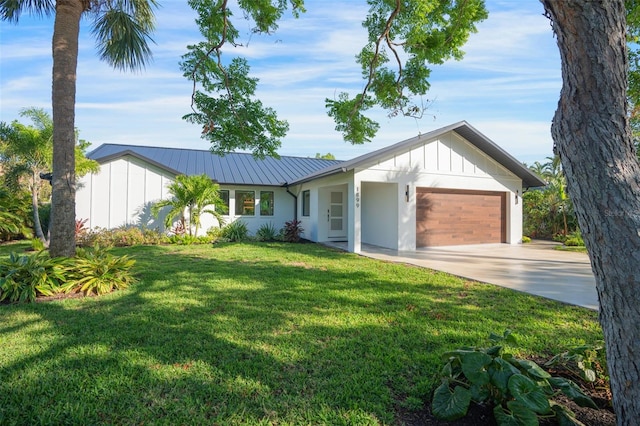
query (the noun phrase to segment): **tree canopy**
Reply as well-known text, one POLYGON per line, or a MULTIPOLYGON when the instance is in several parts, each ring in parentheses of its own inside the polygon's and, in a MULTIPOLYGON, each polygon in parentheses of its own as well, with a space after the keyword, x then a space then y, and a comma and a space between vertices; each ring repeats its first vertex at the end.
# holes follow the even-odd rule
MULTIPOLYGON (((355 144, 371 141, 380 125, 365 113, 376 106, 385 110, 389 116, 422 116, 427 106, 422 98, 429 89, 430 67, 452 59, 461 59, 463 55, 462 47, 471 33, 476 32, 476 24, 488 17, 483 0, 442 0, 434 1, 394 0, 368 0, 370 8, 362 23, 368 34, 368 41, 354 60, 362 69, 364 85, 360 93, 352 94, 342 91, 334 99, 326 98, 327 112, 334 120, 345 141, 355 144)), ((222 54, 225 48, 239 45, 237 27, 231 7, 227 1, 205 0, 190 0, 189 4, 198 14, 197 24, 204 38, 199 44, 189 46, 189 52, 183 57, 182 68, 186 77, 193 82, 192 113, 185 116, 187 120, 202 126, 202 136, 211 142, 213 151, 222 153, 238 149, 250 149, 258 157, 277 156, 277 150, 288 129, 286 121, 278 119, 275 111, 263 105, 255 96, 258 80, 250 76, 250 68, 246 59, 238 57, 228 59, 222 54)), ((303 0, 282 0, 275 2, 238 1, 245 18, 252 22, 252 31, 256 33, 270 33, 278 29, 278 21, 289 8, 296 17, 305 11, 303 0)))

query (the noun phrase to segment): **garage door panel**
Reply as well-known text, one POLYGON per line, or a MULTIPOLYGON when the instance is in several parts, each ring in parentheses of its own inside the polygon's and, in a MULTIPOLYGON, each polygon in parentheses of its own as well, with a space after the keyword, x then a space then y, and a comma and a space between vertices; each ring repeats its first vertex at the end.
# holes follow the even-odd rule
POLYGON ((427 188, 417 188, 416 223, 416 243, 418 247, 432 246, 495 243, 504 242, 506 233, 506 195, 502 192, 450 190, 427 188))

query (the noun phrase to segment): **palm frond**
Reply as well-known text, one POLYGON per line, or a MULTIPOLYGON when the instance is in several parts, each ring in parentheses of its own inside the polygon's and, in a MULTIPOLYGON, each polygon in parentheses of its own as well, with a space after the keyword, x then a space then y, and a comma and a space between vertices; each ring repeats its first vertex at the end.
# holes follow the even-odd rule
POLYGON ((0 20, 17 23, 22 13, 33 15, 40 17, 53 15, 55 11, 55 0, 0 0, 0 20))
POLYGON ((118 69, 134 71, 145 67, 152 58, 152 54, 148 44, 154 42, 150 35, 155 27, 153 8, 158 6, 155 0, 121 0, 113 2, 106 3, 109 7, 103 10, 96 11, 96 18, 92 32, 97 41, 97 46, 99 57, 113 67, 118 69))

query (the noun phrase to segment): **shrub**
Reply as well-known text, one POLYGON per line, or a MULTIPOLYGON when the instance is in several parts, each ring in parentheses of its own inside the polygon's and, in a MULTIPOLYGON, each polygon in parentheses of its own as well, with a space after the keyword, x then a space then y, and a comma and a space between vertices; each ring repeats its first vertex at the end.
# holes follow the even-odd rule
POLYGON ((75 224, 75 236, 76 240, 88 232, 88 227, 87 229, 86 223, 89 219, 76 219, 75 224))
POLYGON ((289 242, 299 242, 301 237, 300 237, 304 229, 300 226, 302 222, 298 220, 286 221, 285 225, 282 231, 284 241, 289 242))
POLYGON ((81 247, 95 247, 96 245, 100 247, 116 247, 139 245, 153 245, 162 243, 168 241, 164 235, 154 230, 123 226, 119 228, 109 230, 100 228, 96 228, 90 231, 79 234, 76 238, 76 244, 81 247))
POLYGON ((51 259, 47 252, 42 251, 31 255, 19 255, 15 253, 11 253, 8 259, 0 262, 0 300, 8 300, 12 302, 30 302, 35 300, 38 295, 50 296, 60 291, 60 283, 64 281, 65 263, 67 259, 51 259))
POLYGON ((45 243, 41 240, 38 238, 31 238, 30 240, 31 248, 35 251, 39 252, 45 250, 45 243))
POLYGON ((222 238, 228 241, 236 242, 243 241, 248 239, 248 229, 246 223, 240 220, 237 220, 221 228, 221 238, 222 238))
POLYGON ((564 241, 564 245, 569 246, 583 246, 585 245, 580 231, 576 230, 568 235, 566 239, 564 241))
POLYGON ((119 289, 127 288, 135 280, 130 271, 131 267, 135 264, 135 260, 131 259, 127 256, 115 256, 109 253, 106 249, 97 246, 92 249, 79 249, 75 258, 66 267, 67 282, 60 287, 65 293, 82 292, 85 294, 94 294, 101 295, 119 289))
POLYGON ((206 244, 211 243, 215 240, 211 236, 207 235, 203 236, 197 236, 186 234, 180 235, 172 235, 168 237, 168 242, 171 244, 185 245, 200 244, 206 244))
POLYGON ((268 223, 261 225, 257 231, 255 236, 258 241, 274 241, 278 239, 279 235, 278 231, 272 223, 268 223))
POLYGON ((221 239, 222 231, 221 227, 215 226, 211 227, 207 230, 206 235, 210 238, 211 242, 216 242, 220 237, 221 239))
POLYGON ((525 424, 538 424, 538 416, 550 417, 555 416, 562 425, 579 424, 571 411, 567 407, 550 400, 560 392, 581 406, 597 408, 594 402, 571 380, 552 376, 532 361, 518 359, 503 351, 503 346, 497 345, 501 341, 515 343, 515 337, 508 330, 501 336, 491 334, 490 338, 494 345, 488 348, 465 348, 445 353, 442 358, 447 362, 442 370, 442 383, 434 392, 432 403, 432 413, 440 419, 451 421, 465 416, 471 402, 492 404, 495 419, 498 425, 525 424))

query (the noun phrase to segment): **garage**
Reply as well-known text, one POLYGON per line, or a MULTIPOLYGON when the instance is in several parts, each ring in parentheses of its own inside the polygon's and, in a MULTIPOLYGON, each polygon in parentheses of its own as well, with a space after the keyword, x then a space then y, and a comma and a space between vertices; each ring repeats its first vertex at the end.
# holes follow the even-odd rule
POLYGON ((500 243, 506 242, 506 193, 493 191, 479 191, 430 188, 416 188, 416 247, 427 247, 453 245, 500 243))

